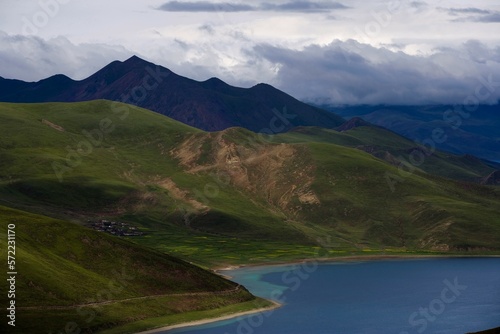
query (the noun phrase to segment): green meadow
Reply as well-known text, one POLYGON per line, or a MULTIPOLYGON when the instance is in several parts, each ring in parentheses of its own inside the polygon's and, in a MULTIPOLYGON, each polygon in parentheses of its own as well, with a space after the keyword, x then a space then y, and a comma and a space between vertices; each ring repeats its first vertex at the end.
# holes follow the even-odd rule
POLYGON ((18 268, 18 318, 23 330, 30 333, 64 332, 66 326, 88 332, 124 333, 268 306, 243 289, 213 273, 212 269, 238 265, 279 263, 307 259, 324 259, 354 256, 485 255, 500 253, 500 191, 498 187, 479 185, 476 181, 490 173, 493 167, 482 161, 436 151, 417 167, 403 170, 397 162, 416 150, 414 143, 384 129, 362 126, 342 132, 316 128, 299 128, 286 134, 263 136, 238 128, 209 133, 195 129, 153 112, 129 105, 102 100, 78 103, 12 104, 0 103, 0 229, 2 250, 6 249, 7 224, 15 224, 18 268), (101 219, 121 221, 138 227, 144 236, 122 238, 89 229, 86 222, 101 219))

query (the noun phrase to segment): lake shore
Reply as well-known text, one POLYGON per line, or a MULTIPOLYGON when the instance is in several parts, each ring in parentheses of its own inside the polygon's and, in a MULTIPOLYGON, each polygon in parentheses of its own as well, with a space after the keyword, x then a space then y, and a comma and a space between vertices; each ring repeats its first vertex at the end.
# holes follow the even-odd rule
POLYGON ((353 255, 333 257, 308 258, 297 260, 270 262, 235 265, 219 267, 214 268, 213 271, 226 278, 231 278, 221 272, 245 268, 276 266, 298 265, 303 263, 315 261, 319 263, 353 262, 376 261, 399 260, 437 259, 456 258, 500 258, 500 255, 471 255, 451 254, 447 255, 443 254, 429 255, 420 254, 404 255, 399 254, 395 255, 385 255, 379 254, 375 255, 353 255))
MULTIPOLYGON (((269 263, 260 263, 250 264, 232 265, 214 268, 213 271, 224 278, 231 279, 232 277, 223 272, 227 271, 246 268, 273 267, 280 266, 299 265, 305 263, 315 261, 319 263, 366 262, 367 261, 415 260, 436 259, 459 258, 500 258, 500 255, 464 255, 454 254, 446 255, 442 254, 432 255, 417 254, 411 255, 382 255, 358 255, 320 258, 310 258, 298 260, 284 261, 269 263)), ((202 325, 227 320, 234 319, 239 317, 258 313, 272 310, 280 307, 283 305, 273 300, 267 300, 274 304, 268 307, 236 313, 214 318, 203 319, 184 323, 177 324, 149 330, 137 333, 138 334, 152 334, 164 331, 202 325)))
POLYGON ((176 329, 196 326, 208 324, 221 321, 234 319, 240 317, 244 316, 273 310, 278 308, 283 305, 273 300, 267 300, 273 304, 267 307, 241 312, 236 313, 218 317, 198 320, 189 322, 172 325, 140 332, 136 334, 151 334, 176 329))

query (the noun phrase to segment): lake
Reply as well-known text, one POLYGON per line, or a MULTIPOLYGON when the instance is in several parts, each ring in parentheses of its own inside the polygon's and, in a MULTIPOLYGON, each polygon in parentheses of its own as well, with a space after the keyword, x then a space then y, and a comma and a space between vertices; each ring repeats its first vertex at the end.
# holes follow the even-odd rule
POLYGON ((224 272, 237 282, 245 286, 255 295, 283 302, 284 306, 275 310, 227 321, 168 331, 168 333, 201 334, 340 334, 402 334, 425 333, 455 334, 482 330, 500 326, 500 258, 443 258, 438 259, 398 260, 322 264, 312 263, 298 265, 246 268, 224 272))

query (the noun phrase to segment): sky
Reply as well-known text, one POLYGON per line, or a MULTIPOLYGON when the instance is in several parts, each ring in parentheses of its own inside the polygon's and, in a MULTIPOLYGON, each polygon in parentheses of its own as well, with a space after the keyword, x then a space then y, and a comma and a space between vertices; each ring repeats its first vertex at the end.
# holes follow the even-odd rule
POLYGON ((0 77, 36 81, 61 72, 76 80, 84 79, 114 60, 124 60, 134 55, 168 68, 180 75, 202 81, 216 76, 232 85, 250 87, 261 82, 268 83, 304 101, 335 104, 416 104, 467 103, 471 101, 494 103, 500 100, 500 0, 416 0, 341 0, 337 1, 309 0, 231 0, 211 1, 117 0, 0 0, 0 77))

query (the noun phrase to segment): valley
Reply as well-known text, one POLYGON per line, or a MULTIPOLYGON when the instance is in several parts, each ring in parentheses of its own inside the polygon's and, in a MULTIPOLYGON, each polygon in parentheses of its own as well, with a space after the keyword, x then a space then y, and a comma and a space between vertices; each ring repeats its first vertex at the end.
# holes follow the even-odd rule
MULTIPOLYGON (((370 127, 358 127, 342 133, 331 131, 323 138, 303 136, 303 131, 274 136, 269 140, 243 129, 235 128, 213 133, 205 133, 146 110, 124 105, 128 110, 128 119, 120 123, 113 118, 112 102, 96 101, 73 104, 2 104, 1 110, 7 141, 16 141, 16 148, 3 150, 0 200, 14 203, 17 208, 74 220, 81 220, 98 215, 104 219, 116 219, 140 224, 146 230, 199 232, 214 236, 274 242, 284 242, 307 246, 318 246, 317 238, 330 238, 331 245, 343 250, 399 248, 411 250, 450 251, 482 249, 497 250, 495 240, 499 230, 496 224, 498 189, 459 180, 472 175, 477 179, 492 172, 492 167, 480 162, 445 158, 440 151, 433 154, 425 164, 428 168, 418 168, 412 172, 402 171, 392 163, 356 148, 338 145, 340 140, 352 140, 362 144, 363 135, 370 134, 370 143, 389 136, 370 127), (87 153, 79 149, 92 140, 79 129, 95 129, 105 117, 115 122, 115 128, 87 153), (43 117, 67 130, 62 132, 39 121, 43 117), (22 122, 33 136, 24 137, 15 122, 22 122), (71 151, 83 153, 78 160, 72 161, 71 151), (398 182, 392 190, 388 175, 398 182), (439 175, 445 169, 447 178, 439 175)), ((411 152, 412 143, 401 141, 374 146, 374 151, 411 152)), ((4 142, 2 147, 9 147, 9 142, 4 142)))
POLYGON ((271 1, 201 0, 3 1, 0 12, 0 268, 1 334, 473 334, 500 334, 500 22, 500 1, 275 0, 271 1))
MULTIPOLYGON (((4 229, 10 224, 16 224, 19 257, 18 303, 22 330, 29 333, 80 329, 87 332, 121 333, 132 332, 271 307, 269 302, 253 296, 246 289, 210 272, 215 269, 246 265, 274 264, 314 259, 325 261, 336 259, 388 259, 396 257, 479 256, 499 255, 500 224, 500 191, 495 182, 499 164, 471 156, 445 152, 431 146, 422 146, 395 133, 357 118, 342 120, 337 116, 329 129, 302 120, 285 132, 255 132, 243 127, 232 127, 210 132, 187 125, 158 113, 132 105, 108 100, 93 100, 81 102, 0 103, 0 210, 4 229)), ((278 99, 274 109, 287 113, 290 109, 278 99)))

